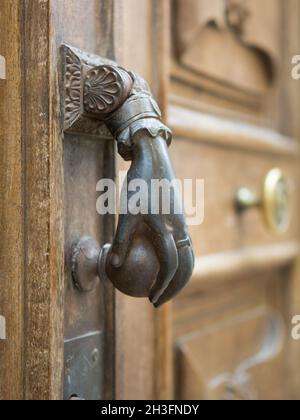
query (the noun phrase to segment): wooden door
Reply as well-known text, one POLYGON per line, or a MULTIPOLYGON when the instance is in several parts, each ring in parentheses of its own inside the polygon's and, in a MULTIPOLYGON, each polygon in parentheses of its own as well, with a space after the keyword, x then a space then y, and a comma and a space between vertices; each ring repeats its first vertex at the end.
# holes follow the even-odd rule
POLYGON ((173 330, 173 397, 186 399, 276 399, 295 398, 297 393, 296 383, 298 376, 290 332, 291 317, 296 309, 298 280, 294 270, 299 251, 297 222, 298 206, 298 169, 299 165, 297 108, 299 94, 297 84, 290 76, 291 58, 297 49, 297 16, 299 12, 299 2, 265 1, 173 1, 169 111, 169 119, 177 140, 172 151, 175 163, 183 177, 205 178, 205 219, 203 225, 191 228, 197 257, 194 275, 190 285, 172 305, 170 320, 173 330), (236 192, 243 186, 261 194, 265 176, 273 168, 281 168, 291 183, 291 224, 286 233, 277 235, 266 224, 261 209, 255 208, 239 213, 234 206, 236 192))
MULTIPOLYGON (((201 226, 191 226, 196 262, 193 277, 189 285, 174 302, 155 312, 145 303, 117 295, 117 313, 123 314, 117 323, 117 370, 120 376, 116 383, 117 398, 234 399, 274 399, 297 398, 298 371, 296 367, 298 355, 297 344, 291 338, 291 318, 298 311, 298 282, 297 263, 299 251, 297 214, 298 205, 299 130, 297 112, 299 98, 298 85, 291 77, 291 59, 297 50, 299 2, 263 1, 234 2, 195 0, 176 0, 168 2, 140 2, 131 10, 138 10, 152 28, 152 50, 146 47, 134 49, 135 58, 150 50, 155 73, 153 83, 175 137, 170 149, 177 175, 183 179, 205 179, 205 217, 201 226), (291 221, 289 230, 283 234, 273 233, 265 222, 262 210, 257 207, 241 213, 236 211, 235 202, 236 193, 243 186, 261 195, 264 180, 269 171, 277 167, 283 170, 291 186, 291 221)), ((134 28, 135 12, 127 12, 126 17, 134 28)), ((127 65, 135 59, 130 55, 127 65)))
POLYGON ((230 1, 217 0, 4 0, 0 6, 0 58, 0 97, 0 186, 1 190, 0 299, 0 399, 67 399, 73 396, 94 399, 283 399, 299 397, 298 346, 291 338, 291 316, 300 313, 298 259, 299 255, 298 202, 299 163, 298 82, 291 78, 291 58, 299 52, 299 0, 230 1), (81 135, 64 132, 63 63, 62 44, 108 59, 141 74, 148 82, 175 137, 170 150, 177 176, 183 179, 205 179, 205 216, 203 224, 190 227, 196 258, 195 270, 190 283, 174 301, 157 310, 146 300, 130 298, 118 292, 109 284, 100 282, 92 294, 81 294, 73 287, 70 260, 72 243, 83 235, 93 236, 102 244, 112 241, 114 230, 113 217, 100 217, 95 210, 97 196, 96 183, 102 177, 114 178, 116 171, 128 168, 117 156, 113 141, 105 135, 81 135), (243 186, 260 194, 265 177, 274 167, 282 170, 290 185, 291 217, 290 228, 282 236, 271 232, 258 207, 237 213, 235 203, 236 192, 243 186))

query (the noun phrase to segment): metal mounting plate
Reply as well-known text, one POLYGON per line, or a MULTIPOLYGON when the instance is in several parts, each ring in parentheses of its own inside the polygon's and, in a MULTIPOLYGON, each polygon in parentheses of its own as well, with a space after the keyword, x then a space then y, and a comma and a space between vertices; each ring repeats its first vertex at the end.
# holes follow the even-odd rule
POLYGON ((103 382, 102 374, 103 375, 103 332, 95 332, 70 340, 65 340, 65 370, 64 397, 67 401, 72 397, 77 397, 86 400, 99 400, 103 398, 103 391, 101 385, 103 382))
POLYGON ((64 131, 68 133, 90 135, 106 139, 112 139, 112 136, 104 124, 96 119, 91 118, 85 114, 83 106, 83 80, 87 72, 93 67, 106 64, 115 65, 116 63, 110 60, 80 50, 74 47, 67 45, 62 45, 61 49, 62 57, 63 91, 63 107, 64 131))

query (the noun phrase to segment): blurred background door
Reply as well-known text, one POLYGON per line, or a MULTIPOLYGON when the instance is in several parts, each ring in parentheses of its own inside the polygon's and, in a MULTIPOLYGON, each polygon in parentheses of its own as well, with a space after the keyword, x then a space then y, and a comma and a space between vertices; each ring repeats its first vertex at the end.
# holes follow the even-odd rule
POLYGON ((173 153, 175 162, 183 177, 205 178, 205 219, 203 225, 191 228, 197 257, 195 273, 191 284, 170 308, 170 323, 173 329, 173 395, 177 398, 224 399, 279 399, 296 397, 297 389, 295 382, 299 377, 291 336, 291 318, 298 311, 294 303, 299 302, 298 279, 295 270, 299 249, 298 239, 299 189, 299 121, 297 114, 299 103, 299 85, 291 78, 291 60, 299 48, 299 1, 264 0, 234 1, 178 0, 172 2, 170 85, 168 107, 169 120, 175 134, 173 153), (236 211, 235 202, 237 192, 247 195, 251 192, 262 198, 265 184, 274 174, 273 168, 279 168, 286 178, 287 190, 274 227, 266 218, 267 197, 261 207, 247 207, 242 211, 236 211), (290 214, 290 227, 277 230, 285 211, 290 214), (285 208, 288 195, 291 209, 285 208))
POLYGON ((21 0, 5 0, 0 7, 0 54, 6 58, 6 80, 0 80, 0 143, 2 160, 0 170, 2 240, 0 246, 1 275, 0 314, 6 321, 6 340, 0 340, 1 373, 0 398, 54 399, 71 397, 133 399, 282 399, 299 397, 299 346, 291 339, 292 317, 300 313, 298 260, 299 242, 299 83, 291 78, 291 58, 300 52, 298 20, 300 13, 300 0, 21 0), (73 289, 70 272, 70 247, 74 239, 84 234, 96 237, 102 243, 111 241, 115 221, 101 218, 96 212, 96 182, 102 177, 113 177, 116 170, 125 168, 124 164, 115 160, 116 154, 111 140, 62 134, 61 101, 61 44, 69 44, 87 52, 110 58, 142 75, 149 83, 175 135, 171 151, 176 172, 182 179, 203 179, 205 183, 204 222, 190 227, 196 254, 196 268, 190 284, 175 301, 156 311, 148 301, 128 298, 101 284, 94 295, 82 296, 73 289), (89 369, 89 357, 97 369, 89 369))
POLYGON ((299 103, 299 85, 291 76, 291 60, 299 48, 299 1, 279 1, 172 0, 168 1, 129 1, 125 11, 123 59, 127 66, 132 65, 151 81, 175 136, 171 150, 176 171, 182 179, 205 179, 205 215, 203 224, 190 227, 196 253, 196 267, 191 283, 173 303, 154 313, 147 303, 117 296, 117 334, 117 397, 124 398, 230 399, 267 399, 296 398, 299 379, 297 345, 291 338, 291 319, 299 310, 299 278, 297 274, 297 262, 299 250, 298 202, 299 184, 299 120, 297 114, 299 103), (265 216, 268 205, 264 187, 276 172, 276 167, 283 174, 286 191, 272 221, 265 216), (261 205, 236 209, 237 192, 244 194, 261 199, 261 205), (135 26, 137 20, 142 21, 145 34, 141 37, 141 25, 135 26), (285 229, 284 217, 290 217, 290 227, 285 229), (291 205, 287 210, 287 196, 291 205), (136 46, 128 49, 126 45, 136 46))

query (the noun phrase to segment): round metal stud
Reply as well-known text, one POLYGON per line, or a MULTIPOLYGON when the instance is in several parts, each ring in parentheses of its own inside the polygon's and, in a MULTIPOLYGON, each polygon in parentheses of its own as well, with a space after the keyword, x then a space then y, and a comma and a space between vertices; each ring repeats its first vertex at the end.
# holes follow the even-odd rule
POLYGON ((83 237, 77 242, 73 245, 72 256, 72 266, 71 268, 73 281, 75 286, 82 292, 90 292, 94 290, 97 285, 99 281, 98 272, 98 261, 101 249, 99 244, 94 238, 88 237, 83 237))

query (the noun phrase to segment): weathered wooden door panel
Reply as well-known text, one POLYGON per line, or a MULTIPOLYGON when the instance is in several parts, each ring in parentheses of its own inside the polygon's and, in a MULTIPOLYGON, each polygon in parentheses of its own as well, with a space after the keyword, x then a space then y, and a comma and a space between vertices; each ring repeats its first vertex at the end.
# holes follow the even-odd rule
POLYGON ((6 367, 1 369, 0 394, 0 399, 23 398, 22 377, 22 358, 23 310, 23 300, 24 286, 23 282, 24 268, 23 222, 23 213, 22 170, 21 166, 22 158, 22 134, 21 111, 21 76, 20 71, 21 61, 18 49, 18 39, 21 31, 18 24, 19 8, 10 2, 4 2, 0 8, 0 53, 1 57, 0 96, 0 135, 1 163, 0 178, 1 192, 0 219, 2 238, 0 249, 0 281, 1 285, 0 302, 0 313, 5 319, 6 329, 5 334, 6 340, 0 340, 0 355, 1 365, 6 367), (13 108, 14 118, 9 118, 13 108), (3 79, 5 72, 7 77, 3 79), (6 66, 4 68, 4 58, 6 66))
POLYGON ((291 82, 286 70, 296 41, 287 41, 288 33, 297 32, 292 15, 299 12, 297 2, 216 1, 212 2, 176 0, 173 18, 171 83, 170 94, 169 121, 175 132, 176 144, 172 152, 181 177, 205 178, 205 219, 202 225, 191 228, 197 257, 193 280, 190 285, 173 306, 174 394, 177 398, 216 399, 282 399, 295 397, 295 382, 297 373, 291 374, 289 362, 293 345, 290 338, 290 323, 298 280, 293 269, 299 255, 298 229, 299 183, 299 150, 297 138, 300 133, 292 113, 287 114, 284 103, 290 103, 290 110, 297 107, 297 94, 290 91, 291 82), (243 213, 236 212, 235 195, 242 186, 262 195, 265 176, 273 168, 281 168, 289 180, 291 200, 291 228, 280 237, 271 231, 266 224, 262 209, 254 208, 243 213), (183 155, 189 163, 185 164, 183 155))
POLYGON ((298 347, 290 338, 291 316, 299 311, 299 222, 299 85, 289 77, 292 55, 299 53, 299 28, 300 4, 298 0, 213 0, 4 0, 0 6, 0 221, 2 237, 0 248, 0 399, 67 399, 75 395, 86 398, 149 399, 165 398, 202 399, 276 399, 299 398, 298 347), (96 211, 96 182, 103 177, 114 178, 115 172, 128 166, 117 160, 113 140, 104 137, 63 134, 63 43, 114 61, 141 74, 148 82, 174 135, 171 153, 177 175, 182 179, 205 179, 205 217, 202 226, 191 226, 196 258, 194 275, 188 287, 174 302, 156 311, 147 300, 129 298, 115 291, 111 285, 100 282, 92 294, 84 294, 74 288, 71 276, 71 245, 83 235, 93 236, 102 244, 112 240, 115 218, 99 216, 96 211), (260 194, 266 174, 276 166, 283 170, 290 184, 291 228, 280 237, 269 231, 259 207, 237 214, 234 195, 242 186, 260 194))
POLYGON ((211 291, 201 285, 201 281, 194 285, 193 300, 188 296, 178 299, 174 313, 174 333, 176 338, 175 359, 177 380, 175 389, 177 398, 208 399, 285 399, 289 380, 285 367, 288 348, 288 334, 285 324, 285 278, 273 272, 252 277, 247 276, 242 280, 229 280, 211 291), (232 291, 230 295, 226 292, 229 287, 232 291))
POLYGON ((3 232, 7 231, 7 246, 11 250, 15 263, 7 260, 7 250, 1 250, 1 268, 7 287, 3 285, 5 293, 1 293, 1 307, 7 322, 7 339, 1 346, 1 362, 5 367, 1 380, 1 398, 55 399, 63 397, 64 369, 64 337, 70 350, 70 340, 87 332, 94 332, 101 335, 100 345, 101 375, 97 380, 101 395, 95 394, 99 398, 112 396, 113 374, 102 371, 103 365, 112 370, 114 352, 112 343, 114 338, 112 326, 113 312, 113 296, 109 289, 99 291, 91 301, 68 292, 70 287, 69 260, 69 245, 73 238, 85 231, 92 233, 102 241, 110 239, 113 225, 96 217, 95 204, 91 205, 96 194, 96 181, 113 170, 113 148, 107 145, 105 141, 73 138, 64 139, 62 134, 61 101, 62 84, 61 57, 60 47, 65 42, 98 54, 114 56, 114 40, 107 22, 114 19, 112 2, 93 1, 21 1, 7 0, 1 7, 1 54, 7 58, 7 78, 5 82, 1 81, 1 147, 9 149, 3 151, 3 177, 1 181, 1 192, 15 196, 7 197, 3 206, 3 232), (85 318, 82 313, 83 307, 91 310, 85 318), (110 340, 106 342, 105 330, 110 331, 110 340), (107 357, 103 363, 104 348, 107 357), (105 376, 106 388, 102 387, 105 376), (104 317, 106 310, 109 315, 104 317), (5 156, 11 156, 11 161, 5 156))

